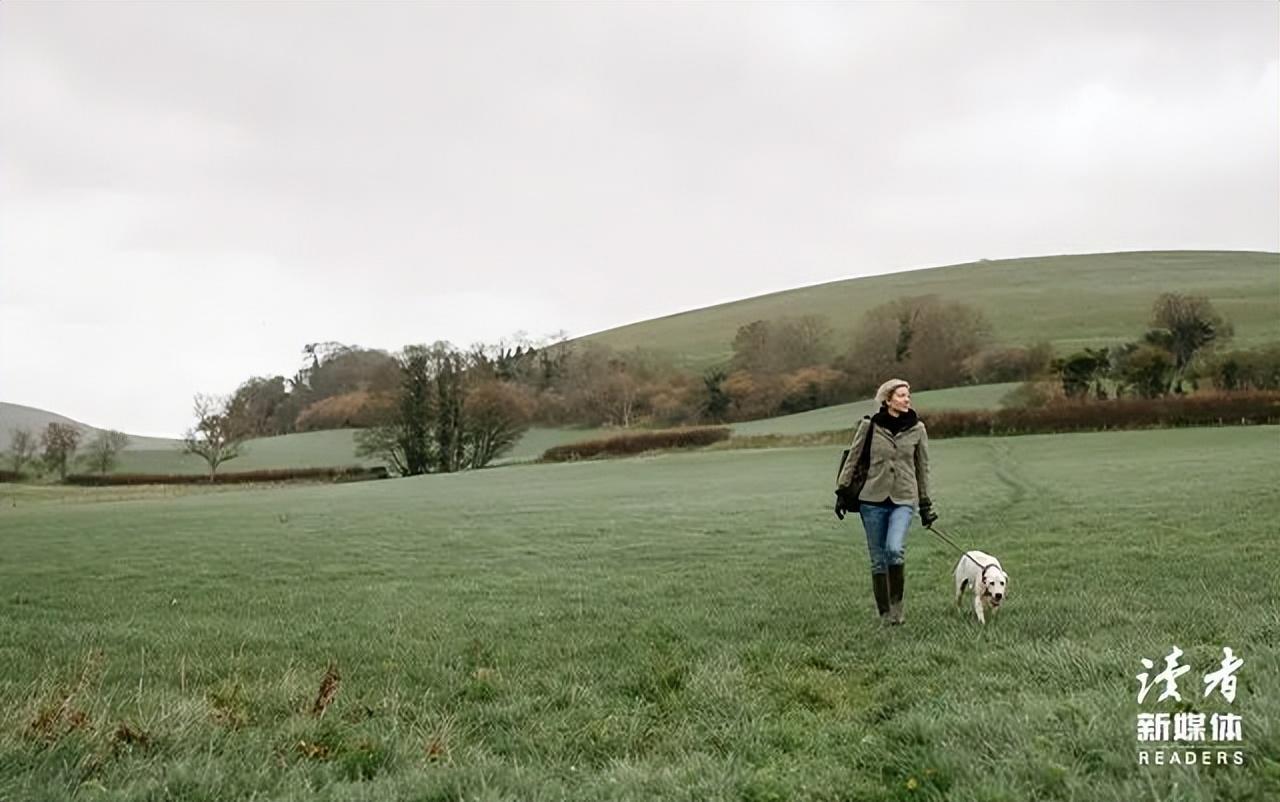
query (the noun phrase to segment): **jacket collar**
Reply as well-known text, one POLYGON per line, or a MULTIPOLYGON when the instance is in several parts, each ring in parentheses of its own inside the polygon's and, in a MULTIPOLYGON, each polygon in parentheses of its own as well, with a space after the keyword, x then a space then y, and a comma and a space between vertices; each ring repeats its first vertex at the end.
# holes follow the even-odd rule
POLYGON ((872 416, 873 423, 879 428, 886 430, 889 434, 894 435, 911 428, 919 421, 915 409, 910 409, 902 415, 896 417, 889 414, 886 407, 882 406, 879 412, 872 416))

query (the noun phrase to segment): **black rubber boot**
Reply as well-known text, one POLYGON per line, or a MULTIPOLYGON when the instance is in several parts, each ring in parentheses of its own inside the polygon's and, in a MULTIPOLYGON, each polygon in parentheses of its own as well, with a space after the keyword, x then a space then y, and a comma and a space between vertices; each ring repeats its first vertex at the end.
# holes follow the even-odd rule
POLYGON ((889 594, 888 575, 884 573, 872 573, 873 590, 877 611, 881 622, 887 625, 890 607, 889 594))
POLYGON ((889 610, 888 617, 890 624, 896 625, 904 623, 903 602, 905 577, 903 565, 889 565, 888 582, 889 610))

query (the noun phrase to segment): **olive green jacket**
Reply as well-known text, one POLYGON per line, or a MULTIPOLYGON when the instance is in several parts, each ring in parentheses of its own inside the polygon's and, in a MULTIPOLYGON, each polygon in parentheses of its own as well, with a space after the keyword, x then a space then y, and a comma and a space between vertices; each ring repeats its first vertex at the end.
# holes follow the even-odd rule
MULTIPOLYGON (((930 499, 927 431, 922 421, 894 435, 881 426, 875 426, 870 453, 870 461, 867 479, 859 496, 859 501, 880 502, 889 499, 895 504, 919 507, 921 501, 930 499)), ((848 487, 854 467, 861 456, 870 419, 864 418, 858 422, 848 456, 838 478, 837 488, 848 487)))

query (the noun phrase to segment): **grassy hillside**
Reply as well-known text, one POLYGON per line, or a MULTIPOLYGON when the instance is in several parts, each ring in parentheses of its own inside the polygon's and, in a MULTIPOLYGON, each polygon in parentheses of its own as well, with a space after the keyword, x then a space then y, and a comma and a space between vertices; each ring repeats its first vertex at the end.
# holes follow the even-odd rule
POLYGON ((1155 297, 1166 291, 1206 295, 1236 326, 1236 343, 1243 347, 1280 340, 1280 254, 1247 252, 1197 252, 1182 251, 1079 255, 988 261, 846 280, 766 295, 615 328, 583 338, 625 349, 639 346, 667 351, 689 367, 701 368, 728 358, 736 327, 755 320, 807 314, 825 315, 845 340, 867 310, 901 296, 932 294, 973 305, 987 314, 1000 344, 1023 345, 1045 338, 1061 351, 1134 339, 1143 332, 1155 297))
MULTIPOLYGON (((257 439, 248 442, 241 457, 226 464, 222 470, 234 471, 281 468, 324 467, 357 464, 376 465, 378 460, 359 460, 354 457, 354 430, 334 430, 257 439)), ((802 434, 850 427, 856 418, 872 410, 872 402, 868 400, 791 415, 730 425, 735 434, 802 434)), ((166 444, 161 448, 135 448, 122 454, 117 473, 202 473, 208 468, 198 457, 181 454, 175 441, 157 441, 166 444)), ((614 429, 565 427, 534 427, 527 432, 509 453, 497 461, 498 465, 537 459, 549 447, 617 433, 614 429)), ((997 384, 916 393, 913 397, 916 407, 924 413, 931 409, 995 408, 1014 384, 997 384)))
MULTIPOLYGON (((382 464, 380 460, 356 459, 353 429, 301 433, 248 440, 240 457, 224 464, 220 470, 230 471, 382 464)), ((121 456, 115 473, 203 474, 208 466, 199 457, 181 454, 180 442, 161 438, 137 438, 121 456)), ((508 454, 495 464, 525 461, 538 458, 547 448, 609 433, 605 429, 565 427, 536 427, 529 430, 508 454)), ((34 428, 55 420, 74 423, 70 419, 40 410, 9 404, 2 406, 34 412, 25 416, 13 415, 12 420, 27 421, 34 428)), ((83 427, 89 437, 96 431, 90 427, 83 427)), ((73 472, 83 470, 78 465, 73 472)))
POLYGON ((941 523, 964 543, 998 555, 1011 575, 1010 602, 985 630, 951 605, 952 551, 916 526, 908 538, 907 624, 887 631, 872 624, 864 538, 856 524, 830 515, 830 449, 700 453, 334 486, 215 492, 113 503, 35 502, 43 488, 0 488, 0 570, 5 620, 0 670, 0 798, 20 800, 406 799, 757 800, 1199 800, 1275 798, 1280 735, 1280 614, 1273 589, 1280 583, 1280 558, 1272 539, 1279 499, 1274 427, 951 440, 935 444, 934 469, 941 523), (1174 709, 1169 703, 1135 704, 1140 657, 1160 660, 1173 644, 1185 650, 1184 707, 1218 713, 1226 702, 1200 699, 1199 679, 1230 645, 1245 659, 1232 711, 1244 715, 1245 766, 1138 768, 1135 715, 1174 709), (324 717, 310 715, 328 666, 341 676, 324 717))
MULTIPOLYGON (((864 415, 873 413, 879 408, 872 399, 828 407, 796 414, 740 423, 730 424, 734 434, 739 436, 774 434, 784 435, 805 434, 847 428, 852 430, 855 421, 864 415)), ((925 418, 931 410, 995 409, 1000 407, 1000 401, 1008 392, 1017 387, 1018 383, 1004 383, 912 393, 913 407, 925 418)))
MULTIPOLYGON (((221 471, 239 471, 282 468, 329 467, 361 464, 376 465, 382 462, 357 459, 354 455, 354 429, 302 433, 250 440, 246 443, 243 455, 221 466, 221 471)), ((117 472, 128 473, 201 473, 207 470, 207 464, 197 456, 182 454, 177 445, 162 449, 126 451, 121 457, 117 472)))
MULTIPOLYGON (((293 434, 247 441, 243 456, 225 464, 223 471, 236 471, 281 468, 324 467, 360 464, 369 465, 381 464, 381 460, 362 460, 355 457, 354 429, 293 434)), ((130 451, 123 454, 116 472, 139 473, 202 473, 208 468, 199 457, 181 454, 176 445, 160 449, 130 451)), ((596 436, 604 430, 584 428, 532 428, 498 464, 535 459, 552 446, 596 436)))
MULTIPOLYGON (((783 416, 740 423, 728 424, 735 435, 779 434, 784 435, 813 433, 851 427, 856 419, 875 410, 874 402, 867 400, 783 416)), ((1009 383, 926 391, 913 394, 913 404, 924 415, 931 409, 992 409, 1000 407, 1000 400, 1018 384, 1009 383)), ((499 464, 537 459, 547 448, 622 433, 622 430, 602 428, 564 428, 534 427, 529 430, 508 455, 499 460, 499 464)))
POLYGON ((611 429, 580 427, 531 427, 509 452, 496 462, 500 463, 523 461, 539 458, 548 448, 556 446, 609 435, 618 431, 611 429))
MULTIPOLYGON (((12 403, 0 402, 0 452, 8 449, 10 445, 11 431, 16 428, 27 428, 38 434, 46 428, 49 423, 56 422, 75 426, 81 431, 86 442, 101 430, 59 414, 36 408, 12 403)), ((130 435, 129 449, 159 449, 171 447, 175 441, 164 438, 146 437, 130 435)))

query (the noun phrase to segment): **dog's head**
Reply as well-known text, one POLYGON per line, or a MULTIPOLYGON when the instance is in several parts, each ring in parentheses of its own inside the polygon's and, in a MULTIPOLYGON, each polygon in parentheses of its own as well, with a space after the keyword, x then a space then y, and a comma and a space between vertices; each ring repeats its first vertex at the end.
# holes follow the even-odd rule
POLYGON ((981 583, 982 595, 989 598, 993 607, 999 607, 1008 593, 1008 575, 1002 570, 993 565, 984 568, 981 583))

